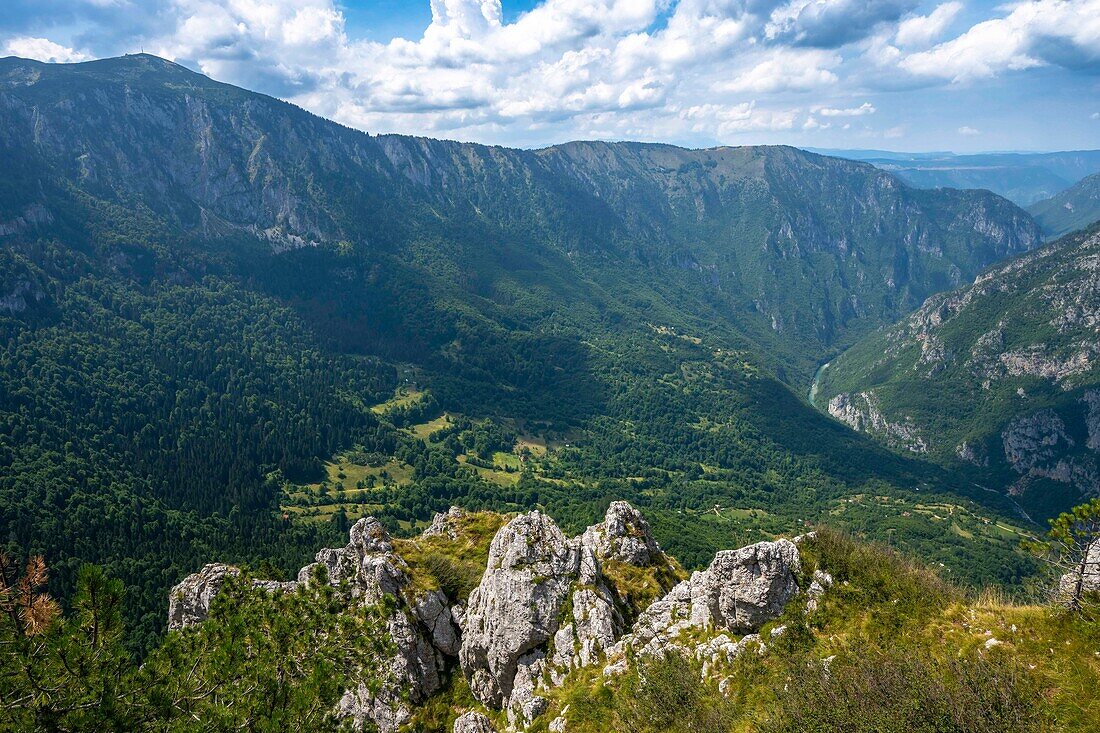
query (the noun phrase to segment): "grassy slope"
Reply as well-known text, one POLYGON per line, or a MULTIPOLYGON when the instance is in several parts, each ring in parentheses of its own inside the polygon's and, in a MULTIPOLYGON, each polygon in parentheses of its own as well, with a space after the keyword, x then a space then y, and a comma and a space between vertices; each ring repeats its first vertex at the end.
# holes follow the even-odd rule
MULTIPOLYGON (((701 676, 697 663, 652 665, 636 661, 631 671, 620 677, 604 677, 598 667, 575 671, 560 688, 548 692, 552 709, 537 720, 533 730, 542 732, 564 709, 568 730, 583 733, 609 731, 734 731, 741 733, 872 730, 878 733, 971 730, 1087 732, 1100 723, 1100 699, 1094 693, 1100 681, 1100 622, 1045 606, 1016 604, 993 592, 965 592, 926 567, 879 546, 861 544, 831 530, 820 530, 815 538, 801 546, 803 557, 800 586, 805 589, 815 568, 830 571, 836 582, 813 614, 804 614, 804 596, 794 599, 782 617, 761 630, 769 648, 762 656, 750 652, 701 676), (787 626, 783 636, 770 638, 770 629, 787 626), (716 689, 724 679, 724 694, 716 689)), ((425 731, 449 731, 454 718, 465 709, 480 709, 457 670, 444 691, 418 709, 411 727, 425 731)), ((413 565, 427 564, 421 551, 413 565)))

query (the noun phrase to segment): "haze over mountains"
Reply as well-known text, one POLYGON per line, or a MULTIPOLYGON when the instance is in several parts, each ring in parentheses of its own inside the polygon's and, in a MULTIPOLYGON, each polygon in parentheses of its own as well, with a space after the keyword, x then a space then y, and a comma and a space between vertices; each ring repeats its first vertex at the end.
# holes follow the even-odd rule
POLYGON ((945 152, 911 153, 874 150, 820 150, 821 153, 868 162, 893 174, 910 185, 922 188, 946 188, 987 189, 1026 207, 1055 196, 1090 175, 1100 172, 1100 150, 1087 150, 1056 152, 1016 152, 965 154, 945 152))
POLYGON ((808 406, 802 396, 820 362, 911 312, 937 292, 965 285, 993 264, 1037 247, 1041 232, 1027 211, 989 191, 913 188, 874 166, 779 146, 689 150, 664 145, 580 142, 531 151, 353 131, 277 100, 219 83, 153 56, 140 55, 72 65, 0 59, 0 154, 9 167, 0 185, 0 380, 0 537, 12 547, 49 554, 62 593, 83 559, 105 563, 139 590, 129 601, 144 644, 162 627, 162 594, 182 575, 214 557, 291 569, 367 511, 407 531, 452 503, 509 510, 541 506, 573 530, 594 521, 612 497, 644 504, 660 539, 690 566, 740 539, 788 531, 824 516, 922 551, 969 582, 1016 581, 1034 567, 1016 551, 1016 529, 988 531, 990 515, 1012 528, 1024 521, 1000 491, 975 488, 989 476, 982 465, 944 467, 893 453, 808 406), (948 503, 968 529, 958 533, 926 511, 930 494, 948 503))

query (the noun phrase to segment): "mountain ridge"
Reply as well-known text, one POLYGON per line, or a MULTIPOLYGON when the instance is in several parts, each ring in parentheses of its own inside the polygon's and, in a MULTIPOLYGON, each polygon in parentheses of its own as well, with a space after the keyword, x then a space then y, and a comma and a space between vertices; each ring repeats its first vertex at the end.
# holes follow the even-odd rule
POLYGON ((835 417, 901 448, 929 453, 945 461, 961 461, 997 468, 999 481, 1042 512, 1065 508, 1100 491, 1097 459, 1100 394, 1096 391, 1097 249, 1100 245, 1100 229, 1095 225, 989 269, 966 288, 931 297, 915 314, 866 338, 831 363, 822 376, 821 400, 835 417))
POLYGON ((1027 208, 1048 238, 1056 238, 1073 231, 1087 227, 1100 219, 1100 172, 1082 179, 1069 188, 1048 199, 1033 204, 1027 208))

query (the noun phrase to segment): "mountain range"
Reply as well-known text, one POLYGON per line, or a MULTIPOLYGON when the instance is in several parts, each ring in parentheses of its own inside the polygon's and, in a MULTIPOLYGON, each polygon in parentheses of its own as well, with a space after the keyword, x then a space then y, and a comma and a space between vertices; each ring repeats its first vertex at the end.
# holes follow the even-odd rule
POLYGON ((213 556, 285 574, 365 513, 408 533, 451 504, 511 511, 541 507, 572 531, 594 521, 614 498, 643 505, 661 542, 692 568, 736 541, 769 537, 823 518, 925 554, 967 583, 1017 582, 1035 567, 1016 547, 1031 526, 980 465, 944 466, 890 450, 813 409, 802 396, 820 363, 1008 257, 1025 255, 1040 244, 1041 232, 1027 211, 989 191, 914 188, 874 166, 780 146, 690 150, 664 145, 585 141, 526 151, 352 130, 275 99, 220 83, 154 56, 138 55, 79 64, 0 59, 0 242, 0 539, 13 553, 49 556, 56 593, 70 594, 81 562, 101 562, 133 588, 126 611, 142 647, 163 630, 162 600, 171 584, 213 556))
POLYGON ((1046 235, 1056 237, 1084 228, 1091 224, 1100 220, 1100 174, 1094 174, 1083 179, 1067 189, 1050 198, 1034 204, 1027 208, 1046 235))

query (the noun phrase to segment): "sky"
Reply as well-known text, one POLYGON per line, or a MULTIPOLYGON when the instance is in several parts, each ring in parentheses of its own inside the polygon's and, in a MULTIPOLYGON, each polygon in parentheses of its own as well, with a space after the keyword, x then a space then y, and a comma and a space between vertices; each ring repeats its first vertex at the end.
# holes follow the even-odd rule
POLYGON ((1100 0, 1030 0, 1005 4, 979 0, 415 0, 5 0, 0 19, 0 53, 64 64, 143 51, 167 58, 217 79, 285 99, 323 116, 372 133, 396 132, 522 147, 537 147, 577 139, 662 141, 694 147, 782 143, 804 147, 922 151, 1058 150, 1100 148, 1100 0))

